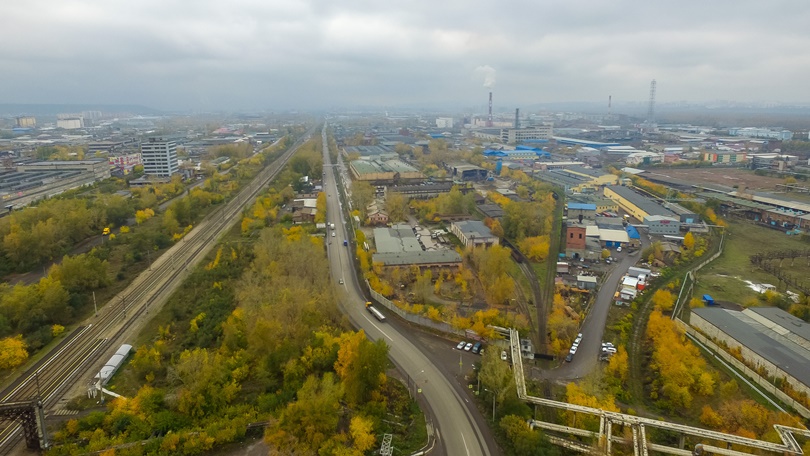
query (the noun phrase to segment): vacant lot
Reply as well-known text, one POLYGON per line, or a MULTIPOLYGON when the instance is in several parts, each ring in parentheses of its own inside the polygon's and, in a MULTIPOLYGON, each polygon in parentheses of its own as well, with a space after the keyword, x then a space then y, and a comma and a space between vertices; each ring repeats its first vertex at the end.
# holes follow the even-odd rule
POLYGON ((756 190, 776 190, 776 184, 784 183, 784 179, 772 177, 755 175, 754 171, 736 168, 726 168, 714 167, 712 168, 682 168, 656 169, 650 171, 660 174, 698 184, 717 184, 732 187, 736 185, 744 184, 746 188, 756 190))
MULTIPOLYGON (((775 230, 740 221, 731 221, 726 238, 724 253, 717 259, 699 272, 696 293, 696 297, 708 292, 716 300, 736 302, 742 304, 759 294, 749 288, 745 281, 778 285, 775 277, 754 267, 749 260, 749 256, 756 253, 790 249, 804 249, 810 247, 810 245, 800 241, 798 237, 785 235, 783 231, 775 230)), ((810 275, 810 268, 805 261, 797 261, 792 266, 791 275, 810 275)))

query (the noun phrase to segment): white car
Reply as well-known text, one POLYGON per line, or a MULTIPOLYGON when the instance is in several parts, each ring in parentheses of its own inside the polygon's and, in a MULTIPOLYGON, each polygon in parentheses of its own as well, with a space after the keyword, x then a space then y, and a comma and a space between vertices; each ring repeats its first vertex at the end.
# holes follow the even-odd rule
POLYGON ((501 358, 503 361, 507 361, 508 357, 507 353, 504 349, 501 353, 501 358))
POLYGON ((464 349, 465 345, 466 345, 465 341, 462 341, 457 344, 456 349, 460 350, 464 349))
POLYGON ((331 235, 333 237, 337 236, 336 235, 335 232, 332 232, 331 235))
POLYGON ((471 342, 469 342, 465 345, 464 350, 466 351, 470 351, 472 349, 473 345, 471 342))
POLYGON ((343 279, 339 279, 339 284, 342 284, 340 285, 344 284, 344 280, 343 279))
POLYGON ((618 247, 617 247, 616 251, 619 252, 623 251, 622 250, 622 247, 620 246, 618 247))

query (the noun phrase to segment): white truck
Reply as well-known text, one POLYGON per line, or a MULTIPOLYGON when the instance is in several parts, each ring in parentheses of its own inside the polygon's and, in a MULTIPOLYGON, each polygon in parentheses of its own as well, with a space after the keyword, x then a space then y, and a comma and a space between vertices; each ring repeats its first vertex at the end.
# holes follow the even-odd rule
POLYGON ((336 224, 332 223, 331 222, 330 227, 332 230, 335 230, 335 225, 336 224))

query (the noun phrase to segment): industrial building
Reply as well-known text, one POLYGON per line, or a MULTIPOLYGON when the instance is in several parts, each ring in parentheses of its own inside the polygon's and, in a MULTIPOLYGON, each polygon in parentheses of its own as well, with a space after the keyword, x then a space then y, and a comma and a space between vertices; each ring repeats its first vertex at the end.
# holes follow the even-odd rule
POLYGON ((36 118, 32 116, 21 116, 15 118, 15 123, 17 127, 26 128, 36 128, 36 118))
POLYGON ((486 169, 470 164, 452 164, 448 166, 452 177, 459 180, 466 181, 479 181, 484 180, 488 177, 488 172, 486 169))
POLYGON ((453 222, 450 227, 450 231, 457 236, 464 246, 468 247, 473 246, 477 247, 482 245, 487 247, 499 244, 499 238, 491 233, 489 228, 480 221, 473 220, 465 221, 453 222))
POLYGON ((692 308, 690 324, 707 336, 732 350, 738 350, 744 361, 756 371, 763 370, 769 377, 782 378, 796 391, 802 394, 810 395, 810 324, 780 309, 771 307, 753 307, 740 311, 729 310, 717 307, 692 308))
POLYGON ((678 217, 673 212, 663 207, 657 203, 625 186, 607 186, 604 190, 604 196, 617 202, 622 209, 637 220, 642 221, 647 217, 651 215, 657 215, 671 217, 678 217))
POLYGON ((584 220, 594 220, 596 213, 596 205, 592 204, 583 203, 569 202, 567 205, 567 216, 569 220, 574 220, 580 222, 584 220))
POLYGON ((526 141, 545 140, 551 139, 553 136, 553 125, 540 125, 532 127, 517 129, 516 128, 502 129, 500 132, 500 138, 502 142, 509 144, 513 144, 526 141))
POLYGON ((145 174, 149 176, 169 177, 178 172, 177 146, 176 141, 157 137, 152 137, 141 143, 141 157, 143 164, 145 174))
MULTIPOLYGON (((421 185, 410 185, 388 186, 385 189, 385 194, 392 193, 390 192, 402 194, 408 198, 419 199, 427 199, 434 198, 442 194, 449 193, 452 189, 454 184, 450 182, 442 182, 440 183, 428 183, 421 185)), ((460 188, 464 194, 466 192, 466 188, 460 188)))
POLYGON ((732 164, 747 162, 747 153, 740 151, 705 151, 702 155, 702 160, 705 161, 717 164, 732 164))
POLYGON ((788 141, 792 139, 793 133, 789 130, 784 129, 780 130, 771 130, 766 128, 746 127, 741 128, 729 128, 729 136, 739 136, 753 138, 759 138, 774 139, 784 141, 788 141))
POLYGON ((385 160, 369 159, 352 160, 349 165, 353 179, 362 181, 366 181, 379 184, 392 184, 400 182, 410 182, 414 183, 423 181, 425 177, 419 170, 398 159, 385 160))
POLYGON ((644 218, 643 222, 647 227, 649 233, 656 235, 678 235, 680 232, 681 224, 678 218, 672 217, 656 215, 651 215, 644 218))
POLYGON ((457 266, 461 264, 462 258, 455 250, 436 250, 424 251, 412 228, 407 225, 395 225, 389 228, 377 228, 372 231, 377 252, 372 255, 372 262, 381 264, 385 267, 410 266, 415 265, 421 268, 439 268, 457 266))

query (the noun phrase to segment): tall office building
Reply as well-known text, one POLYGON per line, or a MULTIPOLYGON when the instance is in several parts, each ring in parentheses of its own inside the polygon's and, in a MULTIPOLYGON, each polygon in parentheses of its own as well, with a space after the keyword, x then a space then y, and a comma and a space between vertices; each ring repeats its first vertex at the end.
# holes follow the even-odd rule
POLYGON ((145 175, 165 177, 169 177, 178 172, 178 161, 175 141, 162 138, 148 138, 148 140, 141 143, 141 154, 145 175))

